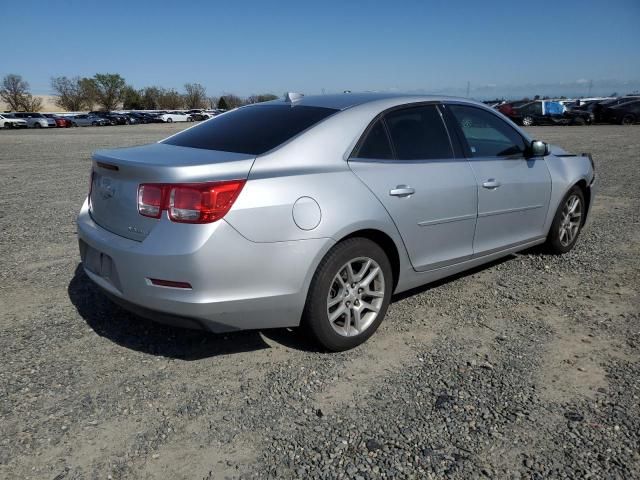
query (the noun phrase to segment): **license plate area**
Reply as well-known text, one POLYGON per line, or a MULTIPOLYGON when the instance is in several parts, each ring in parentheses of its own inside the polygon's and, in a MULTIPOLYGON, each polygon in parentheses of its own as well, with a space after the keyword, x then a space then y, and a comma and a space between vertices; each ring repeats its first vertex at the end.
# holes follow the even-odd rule
POLYGON ((121 290, 116 268, 112 258, 107 254, 99 251, 81 240, 80 243, 81 258, 84 266, 88 271, 106 280, 119 290, 121 290))

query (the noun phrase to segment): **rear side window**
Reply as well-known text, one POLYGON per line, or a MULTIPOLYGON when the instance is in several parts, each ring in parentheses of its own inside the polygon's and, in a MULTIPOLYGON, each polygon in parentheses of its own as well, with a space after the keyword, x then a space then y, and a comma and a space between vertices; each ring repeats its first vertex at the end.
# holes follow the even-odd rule
POLYGON ((398 160, 439 159, 453 158, 449 137, 440 114, 435 105, 425 105, 393 111, 386 115, 385 119, 398 160))
POLYGON ((163 143, 177 146, 242 153, 254 155, 260 155, 284 143, 296 135, 338 111, 334 109, 320 107, 280 105, 262 105, 245 107, 226 113, 195 127, 182 132, 164 141, 163 143))
POLYGON ((449 108, 458 123, 467 142, 472 157, 495 157, 521 155, 525 152, 526 144, 522 136, 512 127, 496 115, 480 108, 460 105, 450 105, 449 108))
POLYGON ((393 159, 393 154, 387 132, 382 120, 378 120, 369 130, 357 152, 353 158, 374 159, 393 159))

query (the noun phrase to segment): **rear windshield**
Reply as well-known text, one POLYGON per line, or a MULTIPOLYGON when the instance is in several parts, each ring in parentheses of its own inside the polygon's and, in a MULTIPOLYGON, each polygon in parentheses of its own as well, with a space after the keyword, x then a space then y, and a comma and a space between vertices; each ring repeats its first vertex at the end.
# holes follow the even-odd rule
POLYGON ((282 144, 299 133, 338 111, 330 108, 303 106, 275 105, 260 105, 241 108, 216 117, 200 125, 179 133, 163 142, 171 145, 258 155, 262 154, 282 144))

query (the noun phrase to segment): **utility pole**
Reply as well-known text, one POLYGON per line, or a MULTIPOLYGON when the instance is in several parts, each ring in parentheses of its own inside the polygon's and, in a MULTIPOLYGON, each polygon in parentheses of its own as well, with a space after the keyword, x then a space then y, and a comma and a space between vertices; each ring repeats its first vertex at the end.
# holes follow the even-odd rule
POLYGON ((470 92, 470 81, 467 82, 466 98, 469 98, 470 92))
POLYGON ((590 78, 589 82, 588 91, 588 97, 591 97, 592 88, 593 84, 593 82, 590 78))

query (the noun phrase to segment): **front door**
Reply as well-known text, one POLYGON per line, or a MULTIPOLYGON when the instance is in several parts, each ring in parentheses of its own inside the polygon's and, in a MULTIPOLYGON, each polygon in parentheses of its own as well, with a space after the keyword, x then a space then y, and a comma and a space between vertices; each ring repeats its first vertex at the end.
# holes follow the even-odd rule
POLYGON ((373 192, 389 213, 398 228, 406 247, 413 267, 419 271, 429 270, 468 259, 473 255, 473 241, 477 210, 477 187, 473 172, 467 158, 454 158, 450 140, 439 109, 434 103, 392 110, 379 119, 368 131, 349 162, 351 169, 373 192))
POLYGON ((526 139, 510 125, 495 114, 482 108, 451 104, 446 107, 452 114, 466 143, 465 147, 474 173, 478 183, 478 215, 473 249, 476 257, 539 238, 545 235, 544 226, 550 201, 551 187, 551 178, 544 157, 527 157, 528 147, 526 139))

